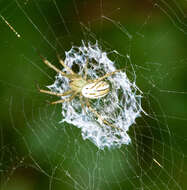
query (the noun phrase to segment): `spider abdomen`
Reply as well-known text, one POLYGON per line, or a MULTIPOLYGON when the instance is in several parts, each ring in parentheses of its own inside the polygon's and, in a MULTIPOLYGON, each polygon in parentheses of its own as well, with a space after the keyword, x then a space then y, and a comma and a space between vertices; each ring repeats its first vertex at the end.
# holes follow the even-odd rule
POLYGON ((110 87, 108 83, 104 81, 98 81, 100 82, 96 82, 90 83, 86 85, 82 88, 82 95, 87 98, 93 99, 97 99, 103 97, 109 93, 110 87))

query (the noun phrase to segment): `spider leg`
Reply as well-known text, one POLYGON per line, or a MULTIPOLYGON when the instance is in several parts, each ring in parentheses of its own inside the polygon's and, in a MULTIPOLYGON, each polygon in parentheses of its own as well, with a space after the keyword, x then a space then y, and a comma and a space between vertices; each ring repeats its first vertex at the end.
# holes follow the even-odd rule
POLYGON ((96 110, 92 108, 90 104, 88 99, 86 99, 86 104, 89 110, 95 114, 103 123, 113 128, 123 131, 122 129, 115 126, 111 124, 106 120, 103 118, 102 117, 96 110))
POLYGON ((74 75, 75 74, 71 68, 66 65, 62 59, 61 59, 59 54, 57 54, 57 57, 61 65, 65 68, 72 74, 74 75))
POLYGON ((69 77, 69 75, 68 75, 60 70, 60 69, 57 68, 46 59, 42 56, 40 54, 40 56, 45 64, 49 67, 54 70, 58 73, 59 73, 63 76, 69 77))
POLYGON ((115 71, 108 73, 101 77, 94 80, 94 82, 98 82, 103 80, 104 79, 116 73, 116 72, 120 72, 122 70, 115 70, 115 71))
POLYGON ((52 104, 56 104, 65 102, 69 102, 76 96, 78 92, 76 92, 78 91, 74 92, 74 94, 70 97, 63 99, 53 102, 50 103, 52 104))
POLYGON ((85 73, 84 76, 85 81, 87 79, 87 75, 88 67, 87 69, 88 65, 88 60, 87 58, 86 64, 84 68, 85 73))
POLYGON ((40 89, 39 88, 39 92, 48 94, 58 96, 64 96, 72 94, 73 91, 71 90, 69 90, 63 93, 58 93, 46 90, 40 89))
POLYGON ((80 97, 81 106, 85 113, 86 113, 85 107, 83 101, 83 97, 80 93, 79 99, 80 97))

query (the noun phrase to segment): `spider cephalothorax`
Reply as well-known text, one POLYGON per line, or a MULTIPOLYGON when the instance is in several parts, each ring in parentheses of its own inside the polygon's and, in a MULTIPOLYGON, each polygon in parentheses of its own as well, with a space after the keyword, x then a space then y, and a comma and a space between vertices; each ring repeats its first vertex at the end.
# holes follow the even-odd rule
POLYGON ((101 98, 107 95, 110 91, 110 86, 108 82, 104 81, 106 78, 116 73, 116 72, 120 72, 120 70, 116 70, 112 72, 108 73, 103 76, 93 80, 87 80, 87 65, 88 63, 85 64, 84 71, 84 75, 83 77, 77 74, 63 62, 63 60, 58 56, 59 61, 61 64, 70 74, 67 74, 63 72, 50 63, 48 60, 42 57, 43 62, 48 66, 63 76, 68 78, 69 80, 70 90, 67 91, 63 93, 58 93, 46 90, 40 89, 39 90, 40 92, 53 95, 60 96, 60 97, 64 96, 68 96, 67 98, 56 101, 51 103, 52 104, 56 104, 71 101, 74 97, 78 95, 79 96, 82 108, 85 110, 85 106, 83 102, 85 100, 86 105, 91 112, 92 112, 100 119, 106 124, 112 127, 117 128, 104 119, 102 117, 97 111, 90 106, 89 99, 96 99, 101 98))

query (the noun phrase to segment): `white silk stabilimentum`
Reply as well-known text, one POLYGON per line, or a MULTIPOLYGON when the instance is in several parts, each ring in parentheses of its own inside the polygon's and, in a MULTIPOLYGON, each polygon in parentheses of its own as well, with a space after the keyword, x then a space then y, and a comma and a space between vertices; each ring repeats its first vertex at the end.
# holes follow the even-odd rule
MULTIPOLYGON (((83 97, 84 109, 82 108, 81 103, 79 96, 77 96, 70 102, 66 102, 62 103, 62 122, 66 122, 75 126, 81 129, 83 139, 88 139, 96 145, 100 149, 116 147, 120 147, 124 144, 128 144, 132 141, 127 133, 130 126, 135 123, 135 119, 140 116, 140 114, 143 110, 141 106, 141 102, 142 94, 140 90, 136 86, 135 82, 131 82, 124 71, 120 71, 109 77, 104 79, 104 81, 108 82, 110 86, 110 92, 106 96, 96 99, 89 99, 92 108, 98 112, 100 116, 114 127, 112 127, 106 124, 87 108, 83 97)), ((65 58, 64 63, 79 75, 84 76, 84 67, 88 61, 88 65, 87 78, 92 80, 100 77, 105 75, 105 74, 116 70, 114 63, 107 57, 107 53, 102 51, 99 47, 97 43, 94 45, 89 44, 85 46, 84 42, 83 45, 79 47, 74 46, 67 52, 65 52, 65 58)), ((69 79, 65 77, 58 74, 55 81, 53 85, 47 87, 53 91, 63 93, 70 89, 69 84, 69 79)), ((68 72, 64 67, 62 71, 68 74, 68 72)), ((63 99, 68 97, 60 97, 63 99)))

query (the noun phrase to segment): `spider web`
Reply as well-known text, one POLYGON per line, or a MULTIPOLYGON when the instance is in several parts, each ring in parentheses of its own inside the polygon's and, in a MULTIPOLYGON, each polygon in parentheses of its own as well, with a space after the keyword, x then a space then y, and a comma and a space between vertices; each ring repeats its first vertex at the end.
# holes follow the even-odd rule
MULTIPOLYGON (((141 92, 135 84, 135 82, 131 83, 123 70, 105 78, 110 86, 110 92, 105 97, 92 100, 88 99, 88 103, 83 96, 82 100, 79 94, 70 101, 64 102, 62 105, 62 116, 63 118, 61 122, 66 122, 75 126, 81 129, 83 139, 89 139, 100 149, 115 147, 121 147, 122 144, 130 144, 130 138, 127 133, 130 126, 134 123, 136 118, 140 116, 140 113, 144 111, 141 106, 141 92), (107 124, 103 123, 107 120, 107 124)), ((66 57, 63 63, 70 69, 83 78, 86 76, 87 80, 91 80, 93 81, 108 74, 116 71, 114 64, 107 56, 107 52, 102 52, 97 43, 93 45, 89 44, 86 46, 84 42, 80 47, 73 46, 69 51, 65 52, 66 57), (87 71, 85 75, 85 66, 87 71)), ((65 76, 58 74, 53 85, 47 86, 51 91, 59 93, 65 93, 71 90, 70 83, 70 79, 65 76)), ((60 98, 64 101, 68 98, 74 95, 69 96, 63 96, 60 98)), ((68 74, 66 68, 63 68, 62 72, 68 74)), ((100 84, 95 83, 98 87, 100 84)))
POLYGON ((185 47, 186 41, 186 1, 168 1, 164 0, 152 1, 106 1, 102 0, 94 1, 59 1, 14 0, 0 2, 1 59, 0 80, 1 90, 0 101, 1 107, 0 134, 1 150, 0 159, 1 189, 90 189, 94 190, 103 189, 186 189, 186 139, 185 135, 187 119, 186 102, 186 55, 185 47), (65 51, 69 50, 74 46, 80 47, 83 41, 94 45, 97 41, 103 52, 107 52, 107 56, 114 62, 117 69, 126 68, 126 74, 130 81, 135 81, 143 93, 142 106, 147 114, 142 114, 128 130, 132 142, 119 148, 99 150, 90 140, 83 140, 80 129, 67 123, 59 123, 62 119, 62 109, 60 105, 52 106, 45 101, 55 101, 55 97, 38 93, 36 85, 44 86, 54 83, 56 73, 44 65, 39 56, 41 54, 51 61, 55 66, 59 67, 56 52, 60 53, 61 57, 65 59, 65 51))

